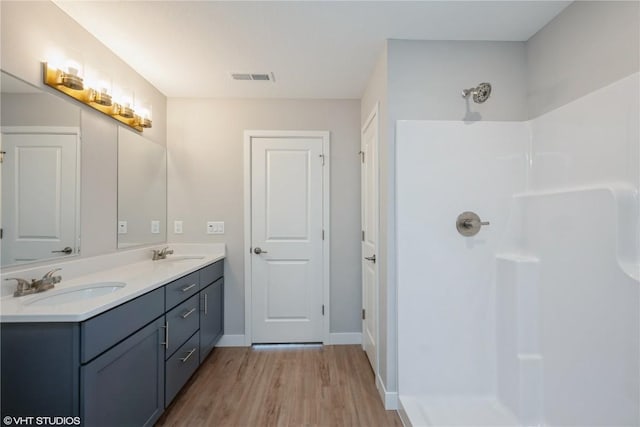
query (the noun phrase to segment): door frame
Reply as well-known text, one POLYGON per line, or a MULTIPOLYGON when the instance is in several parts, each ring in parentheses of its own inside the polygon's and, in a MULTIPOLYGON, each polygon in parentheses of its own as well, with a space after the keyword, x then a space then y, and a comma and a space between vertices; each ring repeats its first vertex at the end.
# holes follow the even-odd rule
MULTIPOLYGON (((364 134, 367 128, 375 122, 377 129, 377 133, 374 161, 376 168, 375 172, 376 210, 375 229, 376 227, 376 244, 375 253, 379 260, 380 250, 380 184, 379 161, 380 137, 379 102, 376 102, 364 123, 361 129, 361 141, 364 140, 364 134)), ((375 364, 372 368, 377 381, 380 363, 380 342, 379 287, 380 265, 378 260, 374 267, 376 276, 375 280, 374 289, 375 328, 376 326, 375 337, 376 341, 375 346, 375 364)), ((364 309, 365 306, 364 277, 361 281, 362 305, 364 309)), ((365 324, 366 320, 363 319, 361 324, 363 336, 362 345, 363 351, 365 343, 364 337, 365 333, 365 324)), ((363 205, 361 199, 361 221, 364 220, 362 207, 363 205)), ((361 257, 364 257, 361 244, 361 257)), ((361 184, 363 172, 361 166, 361 184)))
POLYGON ((322 227, 324 232, 322 269, 323 275, 323 302, 324 306, 323 327, 323 344, 328 345, 330 341, 330 320, 331 316, 330 301, 330 248, 331 244, 330 215, 330 131, 288 131, 266 130, 244 130, 244 163, 243 167, 244 189, 244 269, 245 327, 244 336, 245 346, 252 346, 252 276, 251 259, 252 217, 251 164, 252 138, 316 138, 322 140, 324 166, 322 170, 323 206, 323 222, 322 227))

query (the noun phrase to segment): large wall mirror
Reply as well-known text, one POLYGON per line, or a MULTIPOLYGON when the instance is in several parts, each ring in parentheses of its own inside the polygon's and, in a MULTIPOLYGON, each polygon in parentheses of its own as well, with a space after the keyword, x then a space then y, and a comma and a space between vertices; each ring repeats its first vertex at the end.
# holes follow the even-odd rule
MULTIPOLYGON (((2 152, 0 214, 1 229, 0 266, 4 267, 45 260, 79 255, 81 246, 80 226, 81 204, 80 183, 81 159, 81 107, 74 102, 54 95, 1 71, 0 76, 0 148, 2 152)), ((166 242, 166 193, 167 187, 166 148, 118 125, 118 221, 118 249, 166 242)))
POLYGON ((166 148, 120 126, 118 133, 118 249, 147 244, 162 243, 166 241, 166 219, 167 185, 166 148))
POLYGON ((2 154, 1 175, 1 267, 46 259, 78 255, 80 250, 80 107, 46 92, 2 71, 0 78, 1 136, 0 142, 2 154))

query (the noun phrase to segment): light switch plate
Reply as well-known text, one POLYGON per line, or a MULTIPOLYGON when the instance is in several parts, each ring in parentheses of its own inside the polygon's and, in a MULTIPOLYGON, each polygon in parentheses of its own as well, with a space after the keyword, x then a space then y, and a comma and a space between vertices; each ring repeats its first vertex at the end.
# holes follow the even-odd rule
POLYGON ((183 221, 181 220, 175 220, 174 223, 174 234, 182 234, 183 232, 183 221))
POLYGON ((151 233, 154 234, 159 234, 160 232, 160 221, 158 220, 152 220, 151 223, 151 233))
POLYGON ((127 221, 118 221, 118 234, 127 234, 128 230, 127 229, 128 226, 127 221))
POLYGON ((224 234, 224 222, 210 221, 208 222, 207 223, 207 234, 224 234))

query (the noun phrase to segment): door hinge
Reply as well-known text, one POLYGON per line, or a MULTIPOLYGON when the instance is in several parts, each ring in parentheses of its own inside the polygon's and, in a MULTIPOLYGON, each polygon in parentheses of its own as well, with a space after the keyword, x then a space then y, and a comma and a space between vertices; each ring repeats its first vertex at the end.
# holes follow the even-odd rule
POLYGON ((364 163, 365 161, 365 152, 363 151, 359 151, 359 153, 358 153, 361 157, 361 162, 364 163))
POLYGON ((0 151, 0 163, 3 163, 5 154, 6 154, 6 151, 0 151))
POLYGON ((3 237, 3 228, 0 228, 0 239, 4 238, 3 237))
POLYGON ((324 317, 325 311, 325 307, 323 303, 322 308, 322 314, 324 317))
POLYGON ((325 232, 326 231, 322 230, 322 240, 325 240, 325 232))
POLYGON ((362 230, 361 235, 361 241, 365 241, 365 232, 366 231, 362 230))
POLYGON ((320 154, 319 156, 322 160, 322 164, 324 167, 325 163, 325 156, 324 154, 320 154))
POLYGON ((362 310, 362 320, 365 320, 366 318, 366 313, 364 307, 362 310))

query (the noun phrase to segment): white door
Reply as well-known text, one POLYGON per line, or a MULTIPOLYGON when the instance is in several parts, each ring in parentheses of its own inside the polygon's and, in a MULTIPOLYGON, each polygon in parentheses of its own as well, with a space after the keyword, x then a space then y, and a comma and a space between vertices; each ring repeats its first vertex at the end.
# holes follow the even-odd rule
POLYGON ((77 253, 78 200, 78 134, 32 133, 2 133, 2 143, 5 153, 2 165, 2 264, 6 265, 67 255, 77 253))
POLYGON ((362 278, 363 318, 362 326, 363 334, 363 347, 375 372, 377 372, 376 360, 377 332, 377 315, 378 271, 376 262, 378 230, 378 115, 377 105, 362 130, 361 145, 361 186, 362 256, 362 278))
POLYGON ((252 137, 251 143, 251 263, 252 339, 254 343, 318 342, 323 341, 323 145, 322 138, 260 138, 252 137))

